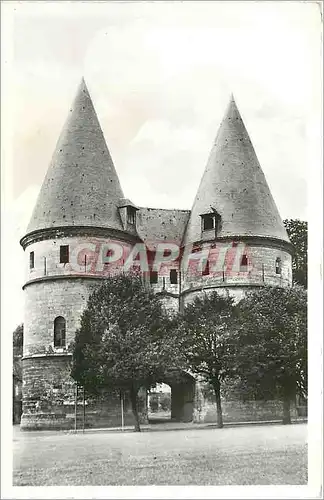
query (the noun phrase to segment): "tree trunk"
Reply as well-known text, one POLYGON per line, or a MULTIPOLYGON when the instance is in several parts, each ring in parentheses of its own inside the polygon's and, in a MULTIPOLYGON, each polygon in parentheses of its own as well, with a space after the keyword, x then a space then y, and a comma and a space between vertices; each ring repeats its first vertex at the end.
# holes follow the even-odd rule
POLYGON ((130 395, 132 410, 134 417, 135 421, 134 428, 135 432, 139 432, 141 431, 140 427, 139 418, 137 407, 137 398, 138 390, 131 386, 130 395))
POLYGON ((283 404, 283 420, 282 422, 284 425, 291 424, 290 405, 290 398, 288 395, 284 395, 283 404))
POLYGON ((212 383, 214 390, 216 399, 217 417, 217 427, 219 428, 223 428, 222 405, 221 407, 220 383, 218 379, 217 379, 212 382, 212 383))

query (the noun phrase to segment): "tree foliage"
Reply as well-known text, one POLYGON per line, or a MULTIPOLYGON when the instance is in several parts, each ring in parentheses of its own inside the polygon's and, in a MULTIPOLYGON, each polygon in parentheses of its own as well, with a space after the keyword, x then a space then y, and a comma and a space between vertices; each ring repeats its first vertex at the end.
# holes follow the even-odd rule
POLYGON ((21 350, 22 352, 23 344, 23 333, 24 327, 23 329, 23 324, 21 324, 17 326, 13 333, 13 347, 21 350))
POLYGON ((210 383, 214 390, 216 399, 217 415, 218 426, 222 428, 223 424, 221 402, 221 382, 232 375, 233 361, 233 347, 231 339, 235 325, 235 311, 234 300, 230 295, 222 296, 213 291, 210 295, 205 294, 199 297, 196 297, 194 301, 186 306, 179 322, 179 334, 182 339, 182 345, 188 363, 192 372, 196 373, 202 376, 204 380, 210 383))
POLYGON ((158 296, 144 286, 139 276, 127 275, 120 276, 107 278, 104 282, 90 297, 86 308, 82 315, 80 328, 76 333, 73 355, 72 377, 85 387, 87 392, 95 393, 104 388, 109 388, 119 390, 130 395, 135 422, 135 430, 140 430, 137 408, 137 398, 140 387, 148 387, 157 382, 162 382, 168 372, 179 368, 180 354, 173 331, 172 322, 163 308, 158 296))
POLYGON ((160 402, 161 410, 166 412, 171 411, 171 393, 167 392, 169 393, 161 393, 160 396, 160 402))
POLYGON ((159 407, 159 398, 158 394, 154 393, 153 392, 150 396, 149 400, 149 404, 150 410, 154 413, 158 411, 159 407))
POLYGON ((283 399, 283 423, 290 423, 290 401, 295 398, 297 390, 305 396, 307 392, 307 293, 303 287, 297 285, 291 288, 267 287, 249 293, 239 304, 239 325, 233 340, 235 344, 235 365, 237 372, 243 381, 256 392, 274 395, 283 399))
POLYGON ((17 326, 13 333, 13 340, 12 338, 13 346, 13 374, 18 380, 22 381, 22 371, 21 360, 23 353, 23 324, 19 324, 21 325, 17 326))
POLYGON ((307 288, 307 222, 296 219, 287 219, 283 221, 287 231, 290 240, 294 247, 294 252, 292 260, 293 281, 307 288))

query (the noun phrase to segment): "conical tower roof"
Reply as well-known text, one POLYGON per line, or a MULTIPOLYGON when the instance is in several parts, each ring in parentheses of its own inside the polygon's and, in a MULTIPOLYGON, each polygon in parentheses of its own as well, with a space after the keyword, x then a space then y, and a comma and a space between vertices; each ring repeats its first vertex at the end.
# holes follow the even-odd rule
POLYGON ((218 237, 260 236, 279 239, 289 242, 288 236, 260 165, 247 131, 235 102, 232 96, 209 157, 192 209, 184 237, 184 244, 191 243, 202 239, 200 215, 210 213, 216 210, 221 217, 221 224, 218 237))
POLYGON ((39 194, 27 231, 29 233, 36 230, 64 226, 91 226, 112 228, 122 230, 123 228, 117 205, 120 198, 124 197, 116 171, 108 149, 90 96, 83 78, 58 141, 48 170, 39 194))

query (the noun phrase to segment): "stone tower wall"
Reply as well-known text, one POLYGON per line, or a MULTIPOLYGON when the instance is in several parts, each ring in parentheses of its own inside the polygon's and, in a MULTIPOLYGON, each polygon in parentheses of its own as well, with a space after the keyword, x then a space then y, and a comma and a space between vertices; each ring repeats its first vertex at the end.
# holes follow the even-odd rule
POLYGON ((237 250, 237 247, 228 246, 224 260, 224 266, 218 259, 217 250, 214 254, 211 249, 209 267, 210 265, 210 274, 204 276, 198 268, 198 264, 199 260, 193 261, 193 265, 188 268, 187 272, 183 271, 183 279, 182 292, 184 292, 184 303, 190 302, 195 294, 201 293, 201 289, 217 289, 215 290, 227 289, 238 298, 242 298, 246 289, 251 287, 267 285, 278 286, 292 286, 291 254, 285 249, 278 246, 269 245, 265 242, 260 241, 259 244, 253 244, 245 245, 237 250), (246 269, 239 266, 243 253, 248 256, 248 265, 246 269), (276 259, 281 258, 281 274, 276 274, 276 259), (214 265, 216 270, 213 272, 214 265))
POLYGON ((54 349, 54 321, 56 317, 61 316, 66 319, 66 345, 68 346, 74 339, 76 329, 79 327, 81 314, 86 305, 89 296, 95 287, 100 284, 100 280, 95 280, 83 278, 67 278, 63 279, 58 279, 42 281, 28 285, 25 289, 25 308, 24 335, 24 344, 23 355, 28 356, 36 354, 46 354, 51 348, 54 349))
MULTIPOLYGON (((63 237, 33 242, 25 248, 26 280, 24 287, 25 303, 23 361, 23 413, 21 421, 21 428, 59 428, 70 427, 74 424, 71 419, 66 419, 73 409, 75 383, 70 376, 71 355, 69 351, 69 345, 74 340, 76 331, 79 326, 82 313, 93 290, 99 285, 106 274, 114 271, 113 264, 108 268, 104 264, 102 257, 106 252, 107 244, 115 241, 107 238, 90 238, 82 236, 79 237, 63 237), (66 320, 66 348, 54 347, 54 319, 60 315, 66 320), (60 245, 69 245, 69 263, 65 264, 60 263, 60 245), (34 267, 30 269, 30 252, 34 252, 34 267), (83 258, 87 255, 86 266, 83 258)), ((126 253, 132 244, 122 242, 122 247, 126 253)))

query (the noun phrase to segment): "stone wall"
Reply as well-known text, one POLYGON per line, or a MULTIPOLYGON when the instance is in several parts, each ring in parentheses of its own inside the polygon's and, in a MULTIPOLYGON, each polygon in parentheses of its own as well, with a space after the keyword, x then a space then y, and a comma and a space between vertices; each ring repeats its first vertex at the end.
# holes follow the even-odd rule
MULTIPOLYGON (((244 402, 236 401, 222 401, 223 419, 224 423, 237 422, 264 421, 281 420, 283 416, 283 405, 281 401, 276 400, 274 401, 248 401, 244 402)), ((217 420, 216 407, 214 402, 205 402, 201 410, 196 417, 196 421, 201 422, 216 422, 217 420)), ((291 405, 291 417, 296 418, 299 416, 295 405, 291 405)))
POLYGON ((116 261, 109 264, 110 268, 120 266, 130 253, 132 245, 124 241, 109 237, 98 237, 81 235, 79 236, 61 237, 53 239, 48 239, 32 243, 28 245, 25 251, 25 280, 28 281, 42 278, 45 276, 71 276, 75 275, 98 276, 100 277, 106 275, 108 269, 105 265, 105 259, 107 251, 112 245, 112 249, 116 249, 115 245, 119 245, 117 250, 122 252, 120 259, 116 257, 116 261), (69 263, 60 263, 60 246, 65 246, 69 245, 69 263), (34 267, 30 269, 30 252, 34 252, 34 267))
POLYGON ((74 389, 75 385, 73 380, 70 376, 71 364, 71 356, 66 354, 60 355, 54 354, 46 356, 34 356, 27 358, 23 358, 23 418, 28 414, 40 412, 43 413, 65 413, 73 406, 74 398, 74 389))
MULTIPOLYGON (((227 243, 217 243, 214 249, 206 250, 206 258, 208 255, 210 275, 202 275, 199 265, 201 266, 203 261, 199 263, 199 259, 191 261, 186 271, 182 269, 182 292, 187 292, 186 295, 197 290, 212 288, 232 287, 233 288, 243 286, 261 286, 265 284, 276 286, 288 286, 292 283, 291 260, 291 255, 286 251, 277 246, 267 245, 265 241, 263 245, 251 244, 247 245, 241 243, 236 247, 232 247, 232 242, 227 243), (248 266, 242 269, 239 264, 243 254, 246 254, 248 258, 248 266), (281 274, 276 274, 276 259, 281 258, 281 274), (222 251, 224 255, 219 263, 219 253, 222 251)), ((204 252, 204 246, 200 254, 204 252)))
MULTIPOLYGON (((75 407, 76 389, 74 380, 70 377, 71 361, 71 355, 35 356, 23 359, 24 388, 23 393, 23 412, 21 423, 21 429, 73 429, 75 424, 75 407)), ((122 418, 122 409, 119 395, 108 392, 99 397, 91 397, 85 394, 85 427, 106 427, 121 426, 122 418)), ((129 399, 124 399, 124 425, 134 425, 134 420, 129 399)), ((81 390, 78 395, 77 406, 77 425, 79 429, 83 424, 83 395, 81 390)), ((146 393, 141 393, 139 409, 141 422, 147 422, 146 393)))
POLYGON ((54 350, 54 321, 56 317, 63 316, 66 321, 66 346, 74 340, 76 330, 79 326, 82 312, 86 306, 89 295, 100 282, 100 280, 89 280, 85 278, 76 278, 74 279, 68 279, 41 281, 27 286, 25 290, 25 309, 24 332, 24 346, 23 350, 24 356, 35 354, 45 354, 50 347, 54 350))

